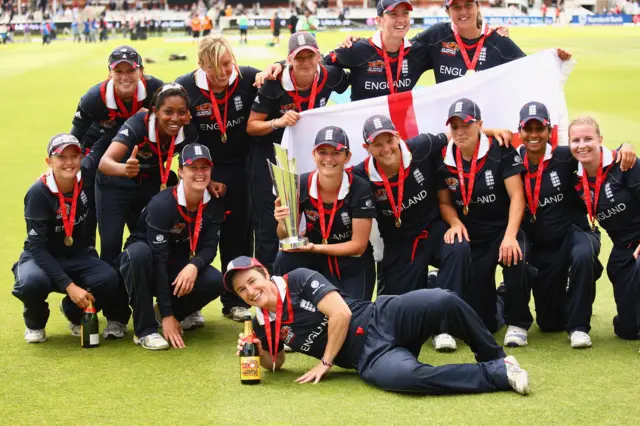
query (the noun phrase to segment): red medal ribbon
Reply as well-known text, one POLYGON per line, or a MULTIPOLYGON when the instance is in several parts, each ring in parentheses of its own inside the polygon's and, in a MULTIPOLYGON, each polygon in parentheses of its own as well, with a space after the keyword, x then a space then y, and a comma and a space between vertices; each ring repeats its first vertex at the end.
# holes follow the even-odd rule
MULTIPOLYGON (((132 100, 132 108, 130 113, 124 104, 117 95, 114 87, 114 97, 118 108, 118 112, 114 112, 112 109, 108 108, 110 120, 115 120, 116 118, 120 118, 127 119, 134 115, 143 105, 143 101, 138 101, 138 88, 136 84, 136 88, 132 100)), ((102 100, 106 107, 106 90, 107 84, 110 80, 105 80, 102 84, 100 88, 100 92, 102 100)), ((141 80, 146 89, 146 81, 143 77, 141 80)))
POLYGON ((272 340, 270 312, 268 310, 262 309, 265 324, 264 324, 267 341, 268 341, 269 351, 272 357, 273 371, 275 372, 278 344, 280 338, 280 334, 283 311, 283 303, 280 291, 276 285, 277 295, 277 301, 275 325, 275 346, 272 340))
POLYGON ((215 94, 211 90, 211 83, 207 78, 208 92, 202 89, 201 92, 210 100, 213 113, 211 117, 211 120, 215 119, 219 127, 222 137, 222 142, 225 143, 227 138, 226 135, 227 118, 228 106, 228 100, 235 90, 238 84, 239 78, 236 78, 232 87, 229 91, 229 86, 227 85, 223 99, 219 100, 215 97, 215 94), (224 104, 224 121, 223 123, 221 115, 218 104, 224 104))
POLYGON ((324 204, 322 199, 318 181, 316 184, 318 204, 319 216, 320 228, 322 235, 322 244, 328 244, 328 240, 339 202, 338 198, 339 188, 336 195, 336 199, 333 204, 330 214, 330 217, 328 227, 325 228, 325 213, 324 204))
MULTIPOLYGON (((197 245, 200 233, 202 221, 203 205, 203 200, 201 199, 199 203, 195 219, 195 224, 193 234, 192 236, 191 223, 194 222, 194 218, 190 217, 189 212, 186 208, 183 210, 182 206, 178 203, 177 207, 179 212, 183 218, 187 223, 187 227, 189 235, 190 257, 194 257, 196 252, 197 245)), ((178 202, 177 189, 177 185, 173 190, 174 197, 178 202)))
POLYGON ((475 72, 475 68, 479 59, 483 46, 486 40, 486 36, 490 33, 490 29, 488 25, 483 24, 485 28, 480 38, 476 44, 468 46, 463 42, 461 37, 456 26, 452 24, 452 29, 456 43, 457 43, 460 49, 461 54, 465 63, 467 70, 475 72), (475 51, 474 56, 471 62, 468 55, 467 50, 474 48, 475 47, 475 51))
MULTIPOLYGON (((299 95, 293 70, 291 68, 290 73, 295 92, 293 98, 295 104, 298 112, 303 112, 302 104, 303 100, 301 96, 299 95)), ((316 73, 311 89, 310 94, 307 110, 312 110, 314 107, 317 92, 317 88, 319 79, 319 73, 316 73)))
POLYGON ((60 207, 60 211, 63 224, 64 231, 67 238, 72 238, 75 221, 76 212, 77 208, 77 201, 80 191, 81 187, 78 183, 77 179, 74 176, 74 186, 73 193, 71 201, 71 206, 69 216, 67 216, 66 206, 65 202, 65 198, 56 180, 56 186, 58 186, 58 190, 57 195, 59 201, 60 207))
POLYGON ((534 221, 536 220, 536 214, 538 206, 541 185, 543 177, 544 165, 544 160, 542 159, 539 164, 536 174, 535 189, 532 197, 531 183, 529 179, 533 176, 529 169, 528 153, 525 153, 524 160, 524 165, 527 172, 525 180, 525 190, 527 198, 528 205, 534 221))
POLYGON ((458 147, 456 151, 456 165, 459 182, 461 191, 461 195, 464 207, 465 215, 468 212, 473 190, 477 165, 477 159, 479 151, 480 141, 478 141, 472 158, 470 171, 468 174, 464 173, 461 151, 458 147), (465 177, 468 177, 469 181, 468 187, 468 191, 465 191, 465 177))
POLYGON ((595 230, 595 216, 598 204, 600 191, 602 183, 607 173, 603 173, 602 166, 602 152, 601 152, 598 170, 597 169, 596 180, 594 188, 594 199, 592 204, 591 193, 591 185, 588 180, 586 171, 583 167, 582 181, 583 191, 583 198, 587 209, 589 220, 592 226, 592 229, 595 230))
POLYGON ((159 131, 156 126, 156 139, 158 154, 161 184, 165 186, 168 180, 171 170, 172 160, 175 148, 175 141, 176 137, 172 137, 171 143, 167 153, 166 167, 165 167, 162 156, 162 149, 159 135, 159 131))
POLYGON ((398 203, 396 204, 393 194, 391 186, 388 179, 386 175, 382 169, 378 170, 383 182, 384 187, 387 193, 389 202, 391 206, 392 211, 396 219, 396 227, 400 227, 401 221, 401 214, 403 198, 404 189, 405 171, 402 159, 401 157, 400 164, 398 175, 398 179, 397 183, 398 189, 398 203))
MULTIPOLYGON (((380 37, 381 46, 388 86, 390 94, 394 94, 398 91, 394 85, 394 82, 391 71, 390 60, 387 52, 384 46, 383 37, 382 39, 382 32, 380 37)), ((399 81, 401 73, 403 63, 403 59, 405 54, 404 45, 404 38, 403 40, 399 52, 397 64, 396 77, 395 81, 399 81)))

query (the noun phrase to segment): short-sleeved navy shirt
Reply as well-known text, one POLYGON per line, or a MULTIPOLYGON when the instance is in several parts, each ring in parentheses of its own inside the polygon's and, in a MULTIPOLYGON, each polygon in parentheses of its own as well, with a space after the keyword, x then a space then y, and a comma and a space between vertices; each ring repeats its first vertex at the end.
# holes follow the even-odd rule
MULTIPOLYGON (((447 189, 451 192, 454 205, 461 220, 467 229, 472 244, 480 244, 492 241, 507 228, 510 205, 510 198, 504 182, 507 178, 521 174, 525 170, 520 156, 513 147, 501 147, 498 142, 481 134, 474 185, 467 216, 462 213, 464 205, 456 165, 456 154, 457 148, 452 140, 448 145, 444 155, 443 162, 438 171, 437 184, 440 189, 447 189)), ((471 161, 462 160, 465 174, 470 173, 471 161)), ((469 190, 468 179, 465 175, 465 192, 469 190)))

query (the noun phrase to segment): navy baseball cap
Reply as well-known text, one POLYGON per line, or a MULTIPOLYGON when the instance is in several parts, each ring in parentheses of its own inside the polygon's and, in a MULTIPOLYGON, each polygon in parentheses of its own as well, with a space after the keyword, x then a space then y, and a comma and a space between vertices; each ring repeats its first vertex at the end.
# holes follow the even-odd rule
POLYGON ((57 155, 61 153, 66 147, 70 146, 74 146, 81 152, 81 145, 77 138, 70 134, 65 133, 61 133, 56 135, 51 138, 47 146, 47 152, 49 156, 53 155, 57 155))
POLYGON ((213 164, 209 149, 205 146, 197 143, 193 143, 184 147, 180 155, 180 166, 188 165, 187 166, 199 159, 205 159, 211 164, 213 164))
POLYGON ((363 129, 363 138, 366 143, 372 143, 377 136, 383 133, 388 133, 397 134, 398 133, 395 126, 391 120, 387 117, 383 115, 375 115, 368 118, 365 122, 363 129))
POLYGON ((110 54, 109 59, 109 68, 113 69, 119 64, 123 62, 128 63, 135 69, 142 67, 142 58, 134 48, 129 46, 124 45, 118 47, 110 54))
MULTIPOLYGON (((456 0, 446 0, 445 3, 445 8, 449 8, 454 2, 456 0)), ((476 3, 478 3, 478 0, 472 0, 476 3)))
POLYGON ((329 145, 335 148, 340 151, 344 151, 349 150, 349 142, 348 137, 346 133, 342 128, 335 126, 328 126, 321 129, 317 134, 315 140, 314 149, 322 145, 329 145))
POLYGON ((232 283, 233 276, 236 271, 251 269, 255 267, 264 267, 257 259, 246 256, 239 256, 228 263, 226 271, 223 277, 223 282, 224 286, 227 291, 233 292, 233 288, 232 283))
POLYGON ((519 127, 523 127, 528 121, 533 120, 537 120, 545 126, 550 125, 550 117, 547 109, 545 105, 539 102, 532 101, 524 105, 520 111, 520 118, 519 127))
POLYGON ((455 117, 462 119, 465 123, 474 122, 481 119, 481 113, 479 107, 474 102, 467 98, 461 98, 453 103, 450 108, 446 125, 449 125, 450 121, 455 117))
POLYGON ((303 50, 310 50, 314 52, 319 52, 319 48, 315 37, 311 34, 307 32, 302 31, 294 33, 290 36, 288 44, 289 57, 295 57, 296 54, 303 50))
POLYGON ((378 16, 382 16, 383 14, 394 10, 397 6, 401 4, 405 4, 411 12, 413 8, 409 0, 379 0, 377 4, 377 12, 378 16))

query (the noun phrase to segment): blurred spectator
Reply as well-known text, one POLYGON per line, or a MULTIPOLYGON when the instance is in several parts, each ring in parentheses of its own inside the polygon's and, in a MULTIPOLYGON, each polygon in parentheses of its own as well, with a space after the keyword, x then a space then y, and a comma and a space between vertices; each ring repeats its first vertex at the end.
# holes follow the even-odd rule
POLYGON ((310 9, 306 9, 303 17, 298 20, 296 27, 296 31, 307 31, 315 36, 316 31, 318 26, 318 21, 316 17, 312 13, 310 9))
POLYGON ((211 19, 208 15, 204 15, 202 22, 202 26, 203 36, 204 37, 208 36, 211 32, 213 24, 211 19))
POLYGON ((298 19, 297 14, 295 9, 291 9, 291 14, 288 21, 288 28, 290 29, 290 33, 292 34, 296 32, 297 22, 298 24, 298 19))
POLYGON ((225 16, 230 17, 233 15, 233 11, 231 5, 227 5, 225 9, 225 16))

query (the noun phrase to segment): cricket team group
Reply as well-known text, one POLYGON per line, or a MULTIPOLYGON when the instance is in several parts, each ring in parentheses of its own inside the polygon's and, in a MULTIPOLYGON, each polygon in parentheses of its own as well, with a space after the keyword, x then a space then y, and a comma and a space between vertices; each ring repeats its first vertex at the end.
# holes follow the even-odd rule
MULTIPOLYGON (((237 63, 230 43, 221 36, 207 36, 198 43, 198 68, 167 84, 145 73, 142 56, 131 46, 119 46, 108 57, 109 78, 90 88, 80 99, 70 132, 53 135, 47 146, 47 171, 30 187, 23 201, 27 237, 14 269, 13 295, 23 303, 27 343, 44 343, 50 310, 47 299, 51 292, 66 294, 59 307, 73 335, 79 335, 81 314, 91 303, 108 319, 103 338, 123 338, 132 317, 134 343, 151 350, 185 347, 185 330, 205 325, 201 309, 219 296, 224 316, 242 322, 253 306, 255 337, 239 335, 238 350, 251 339, 258 347, 263 368, 281 369, 288 351, 304 353, 320 361, 297 381, 317 383, 334 365, 356 370, 363 380, 384 390, 432 395, 513 390, 523 395, 529 393, 529 375, 491 335, 506 325, 504 347, 526 347, 533 316, 528 304, 533 294, 537 324, 543 332, 565 331, 572 348, 587 348, 596 283, 605 270, 598 258, 603 227, 614 244, 605 269, 613 286, 617 311, 612 331, 623 340, 640 338, 640 171, 633 146, 605 147, 598 123, 591 117, 577 117, 569 125, 569 146, 556 146, 547 106, 533 99, 521 108, 518 126, 521 146, 511 146, 512 132, 483 123, 482 106, 465 97, 448 106, 447 133, 425 134, 403 141, 390 117, 376 114, 362 123, 362 140, 350 140, 338 121, 317 131, 311 153, 317 169, 300 176, 299 210, 308 243, 294 249, 279 250, 279 241, 291 236, 285 224, 292 208, 275 196, 268 163, 287 126, 295 126, 302 111, 324 107, 333 92, 342 93, 350 86, 352 101, 410 91, 424 72, 433 69, 438 84, 497 66, 525 55, 502 28, 495 30, 484 24, 475 0, 446 0, 450 22, 434 25, 408 40, 412 7, 408 0, 380 0, 377 7, 379 30, 368 39, 347 38, 342 46, 323 56, 313 35, 301 31, 290 36, 288 57, 262 71, 237 63), (436 351, 456 351, 456 338, 466 342, 478 362, 432 366, 416 360, 425 342, 431 340, 436 351), (369 235, 375 222, 384 244, 382 260, 375 261, 369 235), (362 163, 350 166, 353 144, 361 144, 369 155, 362 163), (504 282, 496 289, 495 272, 500 265, 504 282), (211 266, 219 251, 223 271, 211 266), (123 241, 125 224, 130 235, 123 241)), ((572 56, 558 48, 562 61, 572 56)))

